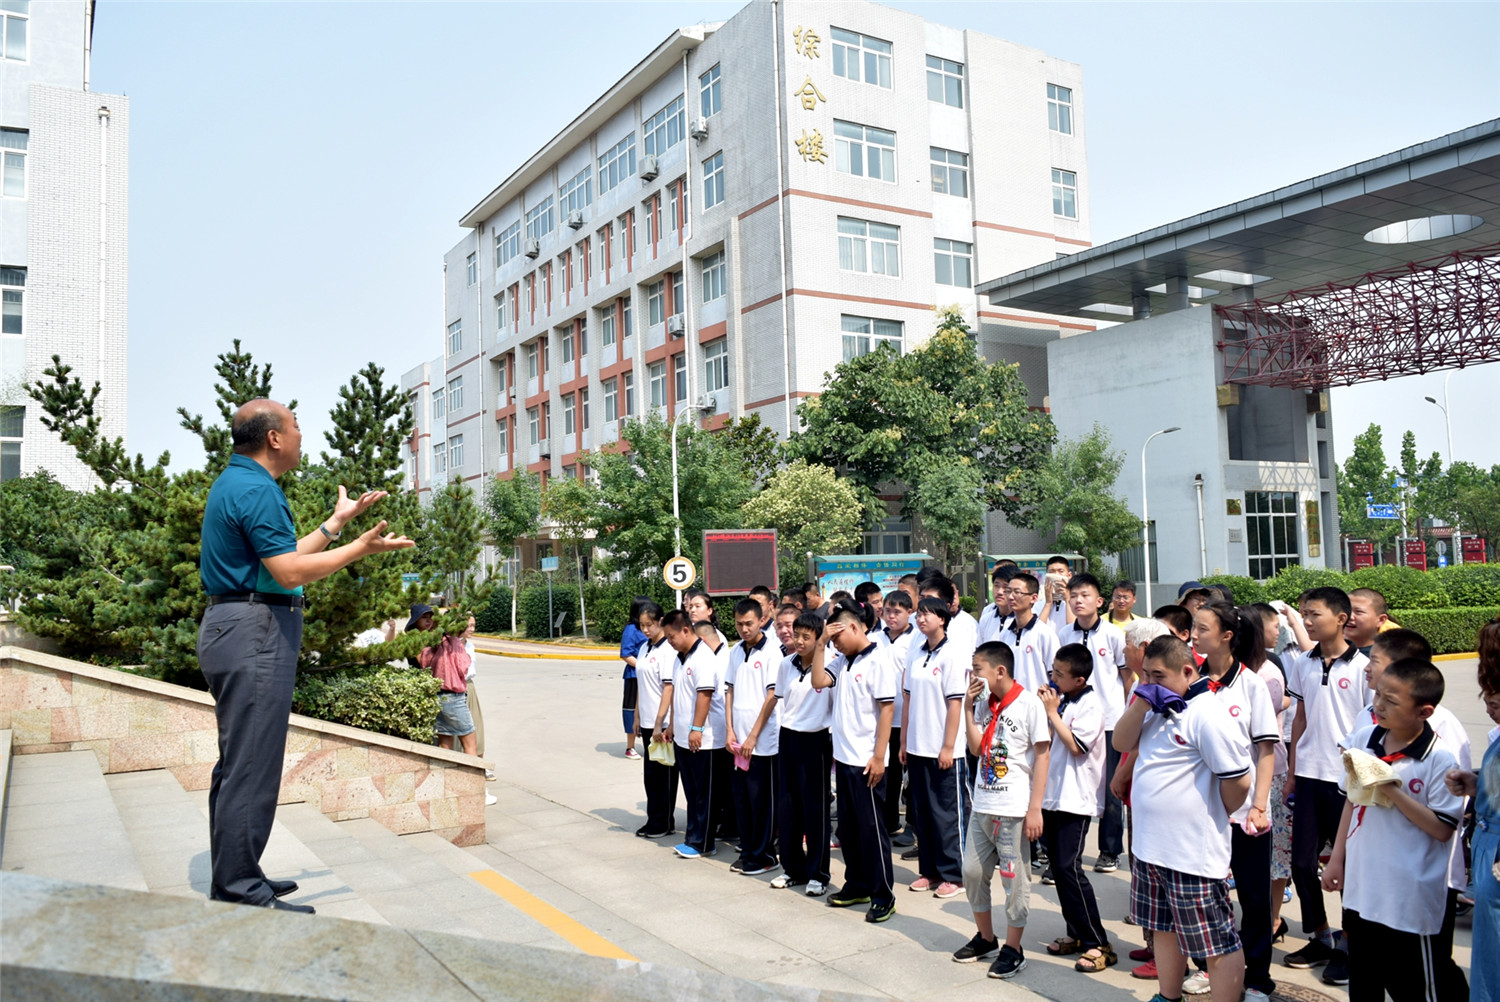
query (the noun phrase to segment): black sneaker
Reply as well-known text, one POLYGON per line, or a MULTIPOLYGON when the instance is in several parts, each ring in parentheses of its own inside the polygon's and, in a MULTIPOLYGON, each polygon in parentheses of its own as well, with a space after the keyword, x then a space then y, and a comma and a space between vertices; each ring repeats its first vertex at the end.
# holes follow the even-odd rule
POLYGON ((1328 964, 1333 958, 1335 952, 1332 947, 1316 937, 1300 950, 1286 955, 1284 962, 1286 966, 1297 969, 1307 969, 1328 964))
POLYGON ((952 958, 956 963, 970 963, 985 959, 996 953, 1000 947, 996 939, 986 939, 977 933, 970 941, 953 953, 952 958))
POLYGON ((1023 951, 1007 945, 1003 945, 1000 950, 999 955, 989 968, 988 974, 989 978, 1006 979, 1014 977, 1026 966, 1026 960, 1023 951))
POLYGON ((875 903, 867 910, 865 917, 866 923, 881 923, 887 921, 896 911, 896 905, 893 899, 885 904, 875 903))
POLYGON ((903 860, 914 860, 919 858, 919 851, 915 846, 903 852, 900 857, 903 860))
POLYGON ((745 861, 743 856, 739 856, 730 865, 731 872, 739 873, 743 873, 745 869, 745 861))
POLYGON ((828 902, 829 907, 844 908, 859 904, 869 903, 871 899, 868 895, 862 895, 841 890, 830 895, 828 902))
POLYGON ((1053 869, 1049 864, 1041 875, 1040 882, 1044 885, 1055 885, 1056 881, 1053 869))
POLYGON ((1348 961, 1348 954, 1345 950, 1332 949, 1331 957, 1322 975, 1322 981, 1327 984, 1345 986, 1349 984, 1348 961))
POLYGON ((915 845, 916 839, 914 833, 903 831, 891 836, 891 843, 893 847, 905 849, 915 845))
POLYGON ((1108 853, 1101 853, 1094 867, 1094 871, 1100 873, 1106 873, 1118 871, 1119 860, 1117 855, 1108 853))

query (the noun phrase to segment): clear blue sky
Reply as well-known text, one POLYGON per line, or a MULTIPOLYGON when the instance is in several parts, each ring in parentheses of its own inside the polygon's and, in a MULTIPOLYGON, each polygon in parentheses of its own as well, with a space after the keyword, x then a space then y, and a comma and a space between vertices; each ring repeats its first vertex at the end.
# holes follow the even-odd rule
MULTIPOLYGON (((104 3, 99 4, 93 67, 95 90, 132 97, 130 447, 151 457, 171 448, 177 468, 197 463, 196 439, 177 428, 176 406, 207 413, 213 407, 213 359, 236 338, 274 369, 277 396, 297 399, 309 450, 317 453, 338 386, 371 359, 387 368, 387 381, 442 350, 441 255, 462 237, 457 218, 677 26, 731 17, 739 3, 104 3)), ((984 31, 1083 65, 1094 239, 1101 243, 1500 116, 1500 4, 1046 4, 895 3, 941 23, 984 31)), ((1373 421, 1382 421, 1392 462, 1403 429, 1415 430, 1422 453, 1445 448, 1442 414, 1421 397, 1443 395, 1441 374, 1334 392, 1340 460, 1354 434, 1373 421)), ((1492 397, 1500 365, 1455 374, 1451 385, 1455 457, 1500 464, 1492 397)))

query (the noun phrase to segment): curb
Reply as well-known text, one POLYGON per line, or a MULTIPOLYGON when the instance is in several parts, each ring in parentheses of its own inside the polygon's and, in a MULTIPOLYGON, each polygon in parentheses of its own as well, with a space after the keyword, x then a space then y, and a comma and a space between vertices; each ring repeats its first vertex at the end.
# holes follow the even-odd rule
POLYGON ((476 652, 489 655, 514 658, 563 660, 576 661, 619 661, 618 655, 551 653, 547 652, 517 652, 483 648, 476 646, 476 652))
POLYGON ((1470 659, 1474 659, 1478 657, 1477 652, 1463 652, 1459 653, 1455 653, 1436 655, 1432 658, 1434 662, 1454 661, 1470 659))

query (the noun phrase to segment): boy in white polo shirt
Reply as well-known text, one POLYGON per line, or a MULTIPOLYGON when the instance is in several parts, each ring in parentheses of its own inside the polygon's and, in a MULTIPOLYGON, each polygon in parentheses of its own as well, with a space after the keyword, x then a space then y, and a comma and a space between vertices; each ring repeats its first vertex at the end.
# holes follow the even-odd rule
POLYGON ((891 648, 898 675, 886 774, 887 790, 884 818, 893 846, 907 848, 915 844, 914 816, 909 805, 907 812, 907 831, 901 832, 901 814, 904 768, 900 758, 901 732, 900 726, 904 712, 904 671, 911 646, 923 639, 912 620, 915 606, 909 594, 898 588, 886 594, 880 611, 885 627, 875 631, 891 648))
POLYGON ((834 694, 832 689, 814 690, 811 673, 815 652, 823 648, 823 620, 813 611, 798 614, 792 629, 793 650, 780 662, 775 687, 780 725, 776 803, 777 832, 784 871, 770 882, 773 889, 806 886, 808 897, 825 894, 830 878, 830 823, 827 790, 832 759, 830 732, 834 694))
MULTIPOLYGON (((1461 971, 1455 984, 1445 975, 1451 957, 1437 955, 1434 947, 1444 920, 1450 844, 1463 811, 1463 799, 1448 788, 1444 778, 1458 763, 1428 722, 1444 691, 1443 675, 1429 662, 1406 658, 1386 668, 1377 686, 1374 707, 1376 722, 1363 724, 1346 737, 1344 747, 1388 763, 1398 782, 1376 786, 1376 803, 1359 807, 1345 800, 1337 842, 1321 879, 1324 889, 1343 892, 1343 919, 1349 951, 1350 1002, 1382 1001, 1387 993, 1397 1002, 1468 997, 1461 971)), ((1475 949, 1495 949, 1495 944, 1476 944, 1475 949)))
POLYGON ((671 610, 664 616, 662 624, 669 643, 677 652, 672 689, 671 718, 665 729, 666 736, 676 744, 676 757, 687 802, 687 821, 684 842, 674 847, 674 852, 682 858, 695 859, 716 853, 711 811, 714 798, 714 753, 724 747, 725 729, 722 670, 720 658, 700 639, 683 610, 671 610))
POLYGON ((1153 639, 1145 651, 1143 683, 1135 689, 1135 699, 1116 724, 1113 742, 1120 753, 1136 752, 1131 794, 1134 818, 1132 854, 1131 919, 1152 933, 1159 988, 1156 999, 1171 1002, 1181 997, 1187 957, 1206 958, 1212 993, 1217 999, 1240 1000, 1245 967, 1225 877, 1230 869, 1230 816, 1241 808, 1251 789, 1251 751, 1225 703, 1213 697, 1186 644, 1172 636, 1153 639))
POLYGON ((1001 630, 1013 614, 1013 610, 1010 593, 1008 589, 1009 582, 1018 572, 1014 565, 1000 564, 993 569, 991 574, 993 601, 984 607, 978 620, 977 633, 977 642, 982 643, 997 639, 1001 630))
MULTIPOLYGON (((639 615, 639 626, 646 638, 636 656, 637 702, 635 718, 637 729, 645 722, 645 728, 640 734, 647 749, 654 738, 663 734, 661 721, 671 700, 671 691, 676 652, 667 642, 661 623, 663 612, 657 603, 648 600, 642 604, 639 615)), ((646 798, 646 823, 635 832, 640 837, 653 839, 667 836, 673 832, 678 785, 678 768, 657 763, 647 754, 643 766, 643 781, 646 798)))
POLYGON ((812 672, 814 688, 835 690, 832 729, 838 809, 837 835, 847 864, 844 887, 829 898, 829 905, 842 908, 869 901, 866 922, 884 922, 896 911, 889 839, 884 824, 885 770, 897 675, 890 650, 869 640, 866 632, 874 626, 873 611, 857 605, 850 599, 832 607, 825 633, 839 654, 825 667, 823 646, 815 651, 812 672))
POLYGON ((1013 577, 1006 585, 1014 613, 993 638, 1010 646, 1015 660, 1015 678, 1030 691, 1034 692, 1047 685, 1050 671, 1060 644, 1054 628, 1033 611, 1040 585, 1032 575, 1022 573, 1013 577))
POLYGON ((726 743, 730 751, 742 759, 749 757, 749 769, 735 768, 732 781, 740 841, 740 854, 731 870, 749 875, 763 874, 777 865, 773 845, 774 815, 774 781, 780 729, 775 688, 780 661, 778 645, 765 635, 761 627, 763 608, 753 597, 736 602, 733 622, 741 640, 730 650, 725 689, 727 732, 726 743))
POLYGON ((1007 937, 988 973, 991 978, 1010 979, 1026 965, 1021 941, 1029 914, 1029 843, 1041 836, 1043 829, 1042 806, 1050 753, 1046 712, 1038 698, 1013 679, 1011 649, 997 641, 979 646, 972 656, 973 677, 965 691, 963 710, 967 745, 977 758, 973 810, 969 820, 963 858, 964 885, 976 925, 976 935, 952 956, 956 962, 972 962, 995 951, 998 944, 991 912, 991 880, 998 866, 1005 894, 1007 937), (989 695, 976 714, 974 705, 987 690, 989 695))
POLYGON ((1287 661, 1287 691, 1297 702, 1291 733, 1285 794, 1293 802, 1292 877, 1301 906, 1304 932, 1313 937, 1304 948, 1285 956, 1287 966, 1304 969, 1327 964, 1322 980, 1334 984, 1348 984, 1347 953, 1329 925, 1322 897, 1319 864, 1320 849, 1337 837, 1345 800, 1339 786, 1343 771, 1340 742, 1365 719, 1367 658, 1346 641, 1344 631, 1351 610, 1348 595, 1339 588, 1319 587, 1304 594, 1301 604, 1304 627, 1314 646, 1287 661))

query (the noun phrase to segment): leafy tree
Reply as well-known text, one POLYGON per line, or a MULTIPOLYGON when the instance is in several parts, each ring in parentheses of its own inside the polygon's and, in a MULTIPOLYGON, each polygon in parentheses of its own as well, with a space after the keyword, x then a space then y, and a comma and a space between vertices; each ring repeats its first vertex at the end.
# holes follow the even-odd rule
POLYGON ((765 425, 759 414, 751 414, 729 424, 718 434, 725 447, 740 457, 745 466, 747 475, 757 484, 764 484, 777 469, 782 451, 782 447, 773 431, 765 425))
MULTIPOLYGON (((251 400, 271 397, 272 368, 269 363, 263 366, 256 365, 248 352, 242 352, 240 339, 234 339, 232 351, 218 356, 214 369, 223 382, 214 384, 222 426, 206 425, 201 415, 192 415, 183 407, 177 408, 181 426, 199 436, 208 455, 210 471, 215 474, 228 464, 232 451, 230 426, 233 413, 238 407, 251 400)), ((286 405, 295 413, 298 403, 294 400, 286 405)))
MULTIPOLYGON (((659 566, 672 557, 674 549, 671 443, 668 424, 654 413, 645 420, 627 419, 621 430, 622 446, 592 453, 586 464, 598 474, 597 545, 610 552, 613 565, 636 574, 659 566)), ((682 553, 696 560, 701 554, 702 531, 709 529, 732 529, 741 526, 741 507, 754 488, 740 455, 730 450, 712 434, 691 426, 677 429, 682 553)))
POLYGON ((461 603, 464 599, 468 583, 482 549, 483 521, 480 508, 474 499, 474 492, 455 474, 434 497, 426 519, 421 558, 426 571, 444 583, 444 593, 452 603, 461 603))
POLYGON ((942 549, 943 565, 951 569, 960 566, 977 552, 978 537, 983 528, 986 507, 983 498, 983 481, 981 472, 970 463, 959 461, 939 464, 924 472, 915 489, 915 505, 920 514, 920 525, 942 549))
POLYGON ((823 554, 848 553, 859 545, 865 516, 858 493, 848 481, 840 479, 832 468, 798 460, 772 474, 765 482, 761 490, 747 501, 741 510, 745 527, 776 529, 785 565, 800 567, 805 553, 823 554))
MULTIPOLYGON (((870 354, 839 363, 821 395, 805 400, 798 409, 805 427, 787 442, 787 456, 833 467, 852 481, 872 518, 885 511, 875 496, 894 483, 908 488, 903 512, 926 519, 922 504, 943 501, 939 489, 922 490, 923 477, 960 465, 972 467, 982 507, 1003 512, 1013 521, 1021 521, 1039 500, 1035 482, 1056 435, 1049 416, 1029 408, 1026 390, 1015 364, 989 364, 981 358, 957 306, 941 309, 938 329, 927 343, 902 356, 886 344, 870 354)), ((936 515, 941 524, 947 512, 936 515)))
POLYGON ((1479 535, 1486 538, 1491 556, 1495 555, 1500 544, 1500 464, 1486 472, 1471 464, 1460 462, 1450 468, 1448 478, 1451 490, 1451 498, 1449 520, 1458 526, 1465 535, 1479 535))
POLYGON ((1394 479, 1387 467, 1382 442, 1382 431, 1380 425, 1372 423, 1366 430, 1355 436, 1351 452, 1339 473, 1337 482, 1340 521, 1343 532, 1351 536, 1368 539, 1375 543, 1378 549, 1392 544, 1400 531, 1400 521, 1372 519, 1366 517, 1367 500, 1377 503, 1400 503, 1399 491, 1391 485, 1394 479))
POLYGON ((1028 524, 1034 529, 1052 535, 1057 549, 1083 553, 1092 569, 1100 566, 1103 553, 1118 553, 1140 542, 1142 523, 1114 491, 1125 453, 1111 451, 1111 440, 1106 430, 1096 422, 1091 432, 1082 438, 1059 443, 1047 461, 1037 480, 1041 500, 1028 524))
MULTIPOLYGON (((488 520, 488 532, 497 545, 510 548, 515 568, 519 569, 519 554, 515 547, 515 540, 536 535, 540 528, 542 507, 540 477, 518 469, 510 478, 489 480, 483 498, 483 508, 488 520)), ((518 573, 511 579, 511 632, 517 630, 517 612, 516 593, 519 589, 518 573)))
MULTIPOLYGON (((562 545, 565 560, 570 556, 579 590, 581 606, 584 578, 583 556, 586 549, 590 549, 592 532, 599 510, 598 489, 588 480, 575 477, 562 477, 549 480, 543 492, 543 514, 552 524, 552 537, 562 545)), ((587 634, 587 610, 583 609, 584 629, 587 634)))

